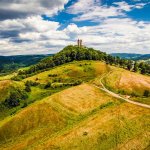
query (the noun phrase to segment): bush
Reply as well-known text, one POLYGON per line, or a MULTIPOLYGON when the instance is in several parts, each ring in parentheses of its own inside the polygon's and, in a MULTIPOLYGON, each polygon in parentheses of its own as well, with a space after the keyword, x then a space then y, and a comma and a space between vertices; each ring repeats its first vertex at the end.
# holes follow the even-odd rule
POLYGON ((36 86, 40 84, 38 82, 30 81, 26 81, 25 85, 28 86, 36 86))
POLYGON ((52 77, 57 77, 59 75, 55 74, 50 74, 47 76, 52 77))
POLYGON ((51 87, 51 83, 49 82, 43 87, 46 89, 51 87))
POLYGON ((25 90, 27 92, 31 92, 31 90, 30 85, 26 85, 25 90))
POLYGON ((28 106, 27 102, 26 100, 21 108, 24 108, 28 106))
POLYGON ((145 89, 143 96, 145 97, 149 97, 150 95, 150 91, 146 90, 145 89))
POLYGON ((15 76, 11 78, 12 80, 17 81, 21 81, 23 79, 19 76, 15 76))
POLYGON ((74 86, 80 85, 83 81, 82 80, 78 80, 74 82, 73 85, 74 86))
POLYGON ((64 80, 61 78, 55 78, 54 77, 53 82, 62 82, 64 80))
POLYGON ((131 95, 133 97, 138 97, 139 95, 134 92, 132 92, 131 95))
POLYGON ((28 97, 27 93, 23 90, 17 89, 19 88, 16 88, 12 89, 8 98, 6 98, 5 102, 4 102, 6 106, 11 107, 15 107, 20 105, 20 100, 24 100, 28 98, 28 97))

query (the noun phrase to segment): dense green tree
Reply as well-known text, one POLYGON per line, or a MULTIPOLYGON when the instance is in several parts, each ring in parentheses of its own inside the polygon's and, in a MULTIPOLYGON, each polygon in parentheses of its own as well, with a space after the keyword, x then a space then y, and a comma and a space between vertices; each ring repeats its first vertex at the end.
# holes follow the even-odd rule
POLYGON ((133 65, 133 61, 129 60, 128 59, 127 69, 130 71, 132 69, 133 65))
POLYGON ((12 88, 9 96, 5 101, 5 105, 9 107, 15 107, 19 105, 20 105, 20 101, 23 100, 27 99, 28 95, 27 94, 24 90, 21 90, 17 88, 13 88, 13 90, 12 88))
POLYGON ((138 69, 138 64, 139 63, 135 62, 133 70, 134 72, 138 72, 139 68, 138 69))
POLYGON ((43 87, 46 89, 51 87, 51 82, 49 82, 43 87))
POLYGON ((26 85, 25 90, 27 92, 31 92, 31 90, 30 85, 26 85))

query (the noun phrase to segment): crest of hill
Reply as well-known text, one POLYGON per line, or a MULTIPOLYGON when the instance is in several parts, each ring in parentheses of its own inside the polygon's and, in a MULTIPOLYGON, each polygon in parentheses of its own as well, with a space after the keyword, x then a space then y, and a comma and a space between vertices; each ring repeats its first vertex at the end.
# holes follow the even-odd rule
POLYGON ((17 76, 12 79, 15 80, 21 80, 34 75, 41 72, 48 70, 56 66, 75 61, 88 60, 97 60, 106 62, 106 64, 114 65, 118 67, 121 67, 128 70, 132 70, 136 72, 138 71, 143 74, 150 74, 150 67, 148 64, 144 64, 142 63, 141 65, 135 66, 136 68, 133 68, 133 61, 119 58, 120 57, 114 57, 103 52, 96 50, 92 49, 94 48, 81 47, 69 45, 70 46, 65 47, 63 50, 51 57, 46 58, 44 59, 39 63, 30 67, 29 69, 25 70, 21 70, 19 71, 17 76), (138 66, 140 68, 137 68, 138 66))
POLYGON ((81 47, 71 45, 67 46, 62 50, 56 54, 55 54, 53 58, 52 57, 48 57, 42 60, 41 62, 48 63, 49 63, 50 60, 54 60, 55 65, 56 64, 58 64, 56 63, 61 64, 73 61, 74 60, 95 60, 104 59, 104 58, 107 54, 103 52, 96 50, 92 49, 94 48, 81 47))

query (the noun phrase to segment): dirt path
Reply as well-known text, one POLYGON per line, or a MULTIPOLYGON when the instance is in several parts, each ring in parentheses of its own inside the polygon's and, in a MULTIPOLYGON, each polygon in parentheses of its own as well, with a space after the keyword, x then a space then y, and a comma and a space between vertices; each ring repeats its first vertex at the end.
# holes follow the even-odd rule
POLYGON ((102 87, 101 89, 99 86, 95 85, 93 86, 100 89, 108 93, 114 97, 121 99, 132 104, 146 108, 149 108, 150 110, 150 105, 144 104, 137 102, 135 102, 126 98, 123 97, 118 94, 115 93, 107 89, 102 82, 102 79, 107 76, 107 75, 111 73, 110 71, 109 73, 102 76, 100 80, 100 83, 102 87))

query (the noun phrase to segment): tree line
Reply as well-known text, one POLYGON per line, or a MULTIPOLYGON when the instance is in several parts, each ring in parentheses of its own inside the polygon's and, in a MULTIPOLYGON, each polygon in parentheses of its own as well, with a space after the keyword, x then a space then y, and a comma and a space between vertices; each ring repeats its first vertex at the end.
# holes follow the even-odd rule
POLYGON ((121 59, 120 57, 115 57, 100 51, 96 50, 92 49, 94 48, 81 47, 69 45, 70 46, 65 47, 63 50, 51 57, 48 57, 44 59, 37 64, 32 66, 28 69, 19 71, 17 76, 16 76, 11 79, 17 80, 21 80, 28 77, 40 72, 47 70, 56 66, 64 64, 70 62, 74 61, 87 60, 98 60, 106 62, 107 64, 114 65, 118 67, 121 67, 128 70, 136 72, 140 72, 141 74, 145 74, 149 75, 150 73, 150 65, 147 64, 142 62, 143 63, 138 63, 134 61, 125 59, 121 59))

